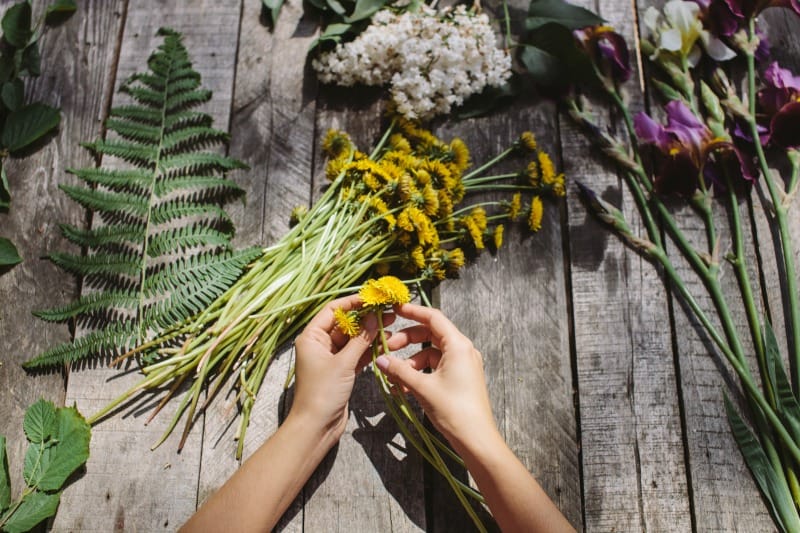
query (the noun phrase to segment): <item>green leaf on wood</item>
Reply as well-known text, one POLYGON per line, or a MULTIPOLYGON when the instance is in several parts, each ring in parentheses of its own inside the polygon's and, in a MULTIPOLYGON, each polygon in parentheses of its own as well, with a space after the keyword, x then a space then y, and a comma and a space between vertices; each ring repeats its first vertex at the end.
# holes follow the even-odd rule
POLYGON ((6 448, 6 438, 0 434, 0 516, 2 516, 10 506, 11 498, 11 491, 10 478, 6 448))
POLYGON ((387 0, 357 0, 353 13, 345 19, 346 22, 351 23, 367 19, 371 17, 375 13, 381 9, 387 4, 387 0))
POLYGON ((22 51, 20 55, 18 69, 21 76, 27 76, 36 77, 41 74, 41 58, 38 44, 37 42, 33 42, 22 51))
POLYGON ((783 531, 800 531, 800 520, 794 505, 791 494, 785 481, 775 472, 764 451, 761 444, 737 412, 726 393, 724 399, 725 407, 729 423, 738 446, 776 522, 783 531))
POLYGON ((14 111, 20 108, 24 101, 24 85, 21 79, 17 78, 2 84, 2 89, 0 89, 0 97, 7 110, 14 111))
POLYGON ((262 0, 262 12, 266 17, 270 25, 274 27, 277 21, 281 8, 284 3, 284 0, 262 0))
POLYGON ((57 430, 56 417, 56 409, 52 402, 42 399, 29 407, 25 414, 23 425, 23 429, 28 440, 33 443, 43 443, 55 434, 57 430))
POLYGON ((27 45, 33 34, 31 29, 32 15, 31 6, 29 2, 25 1, 16 4, 7 10, 0 24, 2 26, 3 36, 8 43, 14 47, 19 48, 23 48, 27 45))
POLYGON ((25 533, 33 529, 35 526, 55 513, 58 507, 60 500, 60 493, 51 494, 35 491, 27 495, 23 499, 20 505, 2 527, 8 533, 25 533))
POLYGON ((530 31, 550 23, 556 23, 570 30, 573 30, 596 25, 603 24, 604 20, 589 10, 573 5, 562 0, 531 0, 529 7, 528 16, 525 22, 526 29, 530 31))
POLYGON ((15 265, 23 261, 13 243, 6 238, 0 237, 0 267, 15 265))
POLYGON ((41 103, 33 103, 10 113, 6 121, 0 140, 3 146, 13 153, 30 145, 58 126, 60 119, 60 114, 59 110, 41 103))
POLYGON ((56 24, 61 22, 70 16, 77 10, 77 6, 75 0, 56 0, 46 8, 45 21, 49 24, 56 24))
POLYGON ((597 85, 598 81, 590 58, 578 45, 570 29, 560 24, 554 23, 547 23, 528 34, 522 43, 524 47, 520 57, 528 71, 536 82, 544 86, 554 88, 565 87, 572 84, 597 85))

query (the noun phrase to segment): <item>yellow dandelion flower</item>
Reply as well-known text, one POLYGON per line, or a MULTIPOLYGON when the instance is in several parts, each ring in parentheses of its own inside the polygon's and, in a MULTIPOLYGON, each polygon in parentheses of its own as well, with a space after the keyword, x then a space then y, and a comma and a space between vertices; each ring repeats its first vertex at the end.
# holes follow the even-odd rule
POLYGON ((350 337, 354 337, 358 335, 360 331, 360 329, 357 312, 353 311, 346 311, 341 308, 336 308, 334 311, 334 315, 337 327, 341 332, 350 337))
POLYGON ((414 265, 419 269, 424 268, 426 262, 423 248, 421 246, 417 246, 412 249, 410 253, 410 257, 414 265))
POLYGON ((518 192, 513 195, 509 207, 508 215, 510 220, 514 221, 518 216, 521 210, 521 193, 518 192))
POLYGON ((340 130, 330 129, 324 138, 322 144, 323 151, 331 158, 337 158, 348 153, 353 147, 352 142, 348 134, 340 130))
POLYGON ((408 201, 413 196, 419 192, 413 179, 410 175, 406 174, 400 179, 399 184, 399 188, 400 196, 403 201, 408 201))
POLYGON ((338 157, 340 158, 331 159, 326 166, 326 177, 329 181, 333 181, 340 176, 345 169, 345 165, 348 163, 346 157, 338 157))
POLYGON ((392 134, 389 138, 389 146, 394 150, 404 153, 411 153, 411 146, 408 140, 401 134, 395 133, 397 134, 392 134))
POLYGON ((371 172, 365 172, 362 177, 363 183, 370 189, 374 191, 379 190, 382 186, 380 182, 376 176, 371 172))
POLYGON ((555 196, 561 197, 565 196, 566 192, 565 183, 565 178, 563 174, 559 174, 556 178, 555 182, 552 185, 552 190, 555 196))
POLYGON ((433 184, 438 188, 443 188, 452 189, 455 185, 457 180, 453 178, 451 171, 445 164, 437 160, 426 160, 421 165, 422 169, 429 173, 429 174, 433 180, 433 184))
POLYGON ((417 169, 414 173, 417 183, 424 186, 430 184, 432 179, 430 174, 426 170, 422 169, 417 169))
POLYGON ((307 215, 308 211, 308 207, 300 205, 302 206, 296 206, 292 211, 290 217, 290 228, 296 225, 307 215))
POLYGON ((521 147, 531 152, 536 152, 538 144, 536 140, 535 136, 531 131, 526 131, 521 134, 519 139, 519 143, 521 147))
POLYGON ((555 181, 556 177, 555 169, 552 161, 549 155, 545 152, 539 152, 538 157, 542 182, 546 185, 550 185, 555 181))
POLYGON ((451 197, 446 189, 439 189, 438 191, 439 213, 442 218, 445 218, 451 215, 453 211, 453 203, 451 197))
POLYGON ((463 250, 460 248, 454 248, 444 254, 443 260, 449 275, 454 277, 458 272, 465 264, 466 260, 463 250))
POLYGON ((450 148, 453 158, 453 162, 460 172, 462 172, 468 168, 470 164, 470 154, 465 142, 457 137, 450 142, 450 148))
POLYGON ((479 227, 475 221, 471 216, 467 216, 463 218, 463 223, 467 229, 469 234, 476 249, 480 250, 484 249, 483 236, 482 230, 479 227))
POLYGON ((528 225, 530 230, 535 232, 541 229, 541 225, 543 213, 543 205, 541 200, 539 196, 534 196, 531 203, 529 216, 528 221, 528 225))
POLYGON ((422 194, 424 201, 424 210, 427 215, 431 216, 435 216, 439 209, 439 197, 437 191, 428 183, 423 189, 422 194))
POLYGON ((383 215, 382 220, 386 221, 388 231, 393 231, 397 223, 397 219, 394 215, 390 213, 387 213, 383 215))
POLYGON ((406 231, 411 233, 415 229, 410 216, 409 209, 413 209, 411 207, 407 207, 398 214, 397 219, 397 226, 406 231))
POLYGON ((359 296, 366 307, 378 306, 406 303, 410 302, 410 293, 407 286, 399 279, 393 276, 383 276, 377 279, 370 279, 363 285, 359 291, 359 296))
POLYGON ((369 160, 369 156, 366 153, 356 150, 353 155, 353 160, 356 161, 370 161, 371 164, 373 162, 369 160))
POLYGON ((501 224, 496 226, 493 234, 495 249, 499 249, 502 245, 503 241, 504 226, 501 224))
POLYGON ((540 179, 540 169, 538 163, 535 161, 531 161, 526 168, 525 174, 528 178, 530 185, 534 187, 538 187, 540 179))
POLYGON ((398 180, 404 175, 404 170, 398 165, 391 161, 382 160, 379 164, 379 167, 381 171, 381 176, 384 180, 388 182, 394 180, 398 180))
POLYGON ((481 207, 475 207, 470 213, 470 215, 477 225, 480 230, 482 231, 486 230, 487 226, 487 220, 486 211, 481 207))

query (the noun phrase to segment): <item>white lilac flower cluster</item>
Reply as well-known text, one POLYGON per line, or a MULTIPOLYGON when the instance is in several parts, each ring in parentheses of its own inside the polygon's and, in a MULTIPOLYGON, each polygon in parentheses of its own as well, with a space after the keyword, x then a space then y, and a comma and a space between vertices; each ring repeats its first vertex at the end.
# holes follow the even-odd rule
POLYGON ((398 113, 409 118, 427 119, 450 111, 452 107, 460 105, 469 96, 480 92, 488 86, 500 87, 511 74, 511 57, 495 46, 496 39, 487 15, 471 13, 462 5, 450 10, 439 11, 425 7, 416 12, 396 13, 390 10, 382 10, 374 15, 370 25, 353 41, 341 44, 331 51, 323 54, 312 63, 322 82, 348 86, 360 83, 368 85, 388 85, 398 113))

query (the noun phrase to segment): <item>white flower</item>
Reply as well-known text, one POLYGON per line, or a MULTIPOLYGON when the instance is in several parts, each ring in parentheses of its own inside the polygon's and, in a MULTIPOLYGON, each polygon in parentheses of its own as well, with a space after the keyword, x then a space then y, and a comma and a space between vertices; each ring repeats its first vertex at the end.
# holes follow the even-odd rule
POLYGON ((449 112, 453 105, 458 105, 471 95, 479 92, 488 86, 500 86, 510 77, 511 57, 495 47, 495 36, 487 16, 470 14, 463 5, 438 12, 425 6, 418 12, 397 14, 388 9, 380 11, 373 16, 371 25, 353 41, 343 44, 314 60, 312 64, 322 82, 343 85, 358 83, 369 85, 390 85, 390 93, 397 106, 398 112, 410 118, 427 118, 449 112))

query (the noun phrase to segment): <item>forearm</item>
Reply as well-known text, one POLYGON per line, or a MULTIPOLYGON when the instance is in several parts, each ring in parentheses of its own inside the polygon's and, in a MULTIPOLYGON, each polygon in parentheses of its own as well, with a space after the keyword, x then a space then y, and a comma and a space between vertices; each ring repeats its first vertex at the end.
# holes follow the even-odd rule
POLYGON ((182 532, 203 531, 233 531, 242 532, 271 530, 324 457, 340 436, 334 432, 318 429, 313 422, 290 414, 274 435, 259 448, 216 493, 212 495, 183 527, 182 532))
POLYGON ((500 528, 506 532, 565 532, 574 530, 556 506, 525 467, 508 447, 500 434, 496 431, 485 431, 475 434, 474 438, 454 444, 476 482, 500 528))

